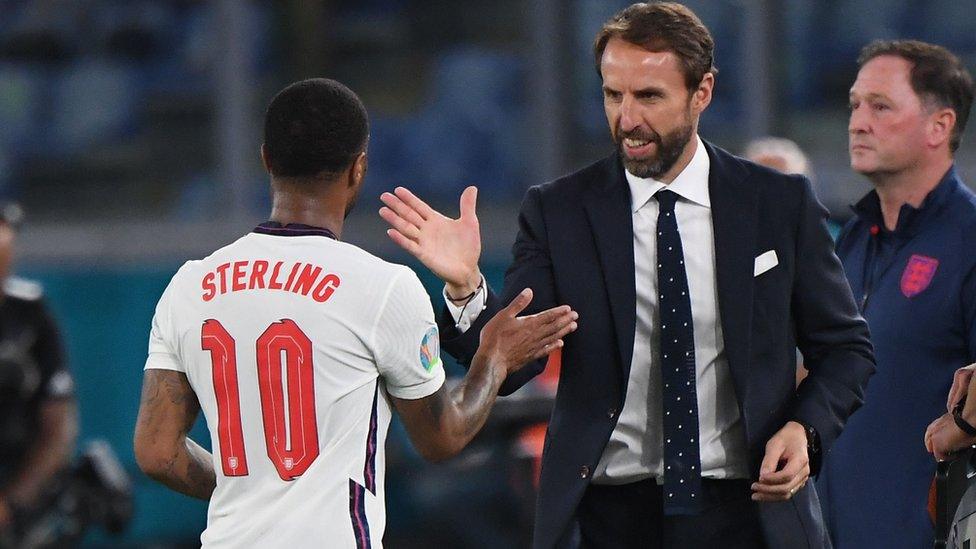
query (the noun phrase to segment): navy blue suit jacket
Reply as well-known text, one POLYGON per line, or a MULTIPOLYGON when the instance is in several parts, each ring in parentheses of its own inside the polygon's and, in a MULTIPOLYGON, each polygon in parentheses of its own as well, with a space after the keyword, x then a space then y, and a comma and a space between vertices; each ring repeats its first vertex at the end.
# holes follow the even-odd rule
MULTIPOLYGON (((859 314, 826 226, 827 212, 816 199, 806 178, 779 174, 706 144, 710 160, 709 189, 712 207, 718 299, 726 353, 746 435, 752 474, 757 477, 767 440, 790 419, 814 426, 827 452, 851 413, 861 405, 866 381, 875 369, 867 325, 859 314), (779 265, 754 278, 756 256, 775 249, 779 265), (810 376, 795 390, 795 347, 802 351, 810 376)), ((636 297, 632 216, 629 189, 616 153, 569 176, 529 189, 520 210, 518 234, 502 294, 489 293, 488 306, 469 330, 460 335, 445 308, 440 315, 444 349, 466 364, 476 351, 481 326, 526 286, 535 291, 529 313, 566 303, 579 313, 579 329, 565 340, 558 391, 545 443, 533 545, 541 549, 564 544, 572 532, 576 507, 605 448, 623 403, 632 360, 636 318, 636 297)), ((830 545, 812 482, 787 502, 761 504, 761 522, 770 547, 821 547, 830 545)), ((543 362, 528 365, 505 381, 503 395, 515 391, 543 369, 543 362)))

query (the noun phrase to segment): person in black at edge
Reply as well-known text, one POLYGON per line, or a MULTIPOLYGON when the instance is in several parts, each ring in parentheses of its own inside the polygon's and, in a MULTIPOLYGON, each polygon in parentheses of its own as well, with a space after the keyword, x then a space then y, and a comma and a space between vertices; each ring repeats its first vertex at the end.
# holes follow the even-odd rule
POLYGON ((9 276, 13 257, 17 226, 22 216, 20 207, 13 203, 0 204, 0 280, 2 284, 0 295, 0 548, 9 545, 17 518, 40 504, 40 500, 59 473, 67 467, 73 454, 77 431, 77 419, 73 380, 67 369, 59 330, 44 302, 40 286, 32 282, 9 276))

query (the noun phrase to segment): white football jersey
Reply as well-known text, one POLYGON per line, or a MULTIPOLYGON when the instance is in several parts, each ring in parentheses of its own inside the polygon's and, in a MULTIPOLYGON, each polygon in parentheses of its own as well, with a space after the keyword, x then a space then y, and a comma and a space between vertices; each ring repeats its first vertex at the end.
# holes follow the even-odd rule
POLYGON ((381 547, 385 523, 384 489, 385 439, 392 414, 387 394, 404 399, 420 399, 437 391, 445 381, 431 301, 414 273, 407 267, 388 263, 354 246, 334 240, 327 231, 306 226, 266 224, 203 260, 187 262, 175 275, 158 303, 152 325, 146 367, 182 371, 197 395, 211 435, 217 486, 209 504, 207 527, 200 538, 204 547, 350 547, 381 547))

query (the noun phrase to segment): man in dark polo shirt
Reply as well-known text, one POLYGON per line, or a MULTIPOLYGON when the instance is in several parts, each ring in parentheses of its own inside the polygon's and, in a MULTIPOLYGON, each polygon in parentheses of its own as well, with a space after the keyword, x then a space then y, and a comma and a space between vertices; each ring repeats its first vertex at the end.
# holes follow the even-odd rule
POLYGON ((72 378, 67 370, 59 330, 43 301, 40 285, 9 276, 15 240, 15 228, 20 218, 19 206, 11 203, 0 203, 0 365, 0 548, 16 543, 15 520, 34 509, 59 472, 67 467, 72 456, 77 432, 77 421, 72 378))
POLYGON ((849 142, 852 168, 869 179, 875 188, 853 207, 856 214, 843 230, 836 246, 859 306, 870 327, 878 368, 866 390, 864 407, 852 417, 825 460, 818 487, 835 548, 931 548, 934 538, 933 525, 927 513, 927 496, 937 464, 922 443, 927 424, 945 412, 945 399, 956 369, 976 361, 976 196, 963 185, 954 167, 954 157, 969 114, 973 96, 973 81, 958 58, 944 48, 916 41, 873 42, 861 52, 859 72, 850 92, 849 142))

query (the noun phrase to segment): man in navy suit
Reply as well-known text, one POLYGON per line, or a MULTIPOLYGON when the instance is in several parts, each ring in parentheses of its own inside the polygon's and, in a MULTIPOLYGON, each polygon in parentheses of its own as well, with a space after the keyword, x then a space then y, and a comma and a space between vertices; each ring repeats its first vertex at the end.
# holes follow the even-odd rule
MULTIPOLYGON (((712 37, 697 17, 680 3, 634 4, 608 21, 597 36, 594 56, 603 81, 604 105, 617 152, 575 173, 529 190, 522 205, 513 259, 500 296, 486 286, 478 268, 480 245, 474 187, 463 191, 460 219, 445 218, 403 187, 382 196, 381 216, 391 224, 390 237, 444 280, 447 306, 441 315, 443 347, 465 363, 476 348, 480 329, 514 291, 529 286, 535 291, 534 308, 566 303, 579 313, 579 330, 565 341, 558 391, 545 446, 534 536, 534 547, 829 547, 815 489, 807 481, 853 411, 858 408, 875 363, 866 324, 859 314, 826 227, 826 214, 804 177, 783 175, 738 158, 699 139, 697 121, 710 102, 715 79, 712 37), (794 376, 796 346, 803 352, 810 374, 797 389, 794 376)), ((540 363, 528 365, 506 381, 500 392, 511 393, 543 369, 540 363)))

